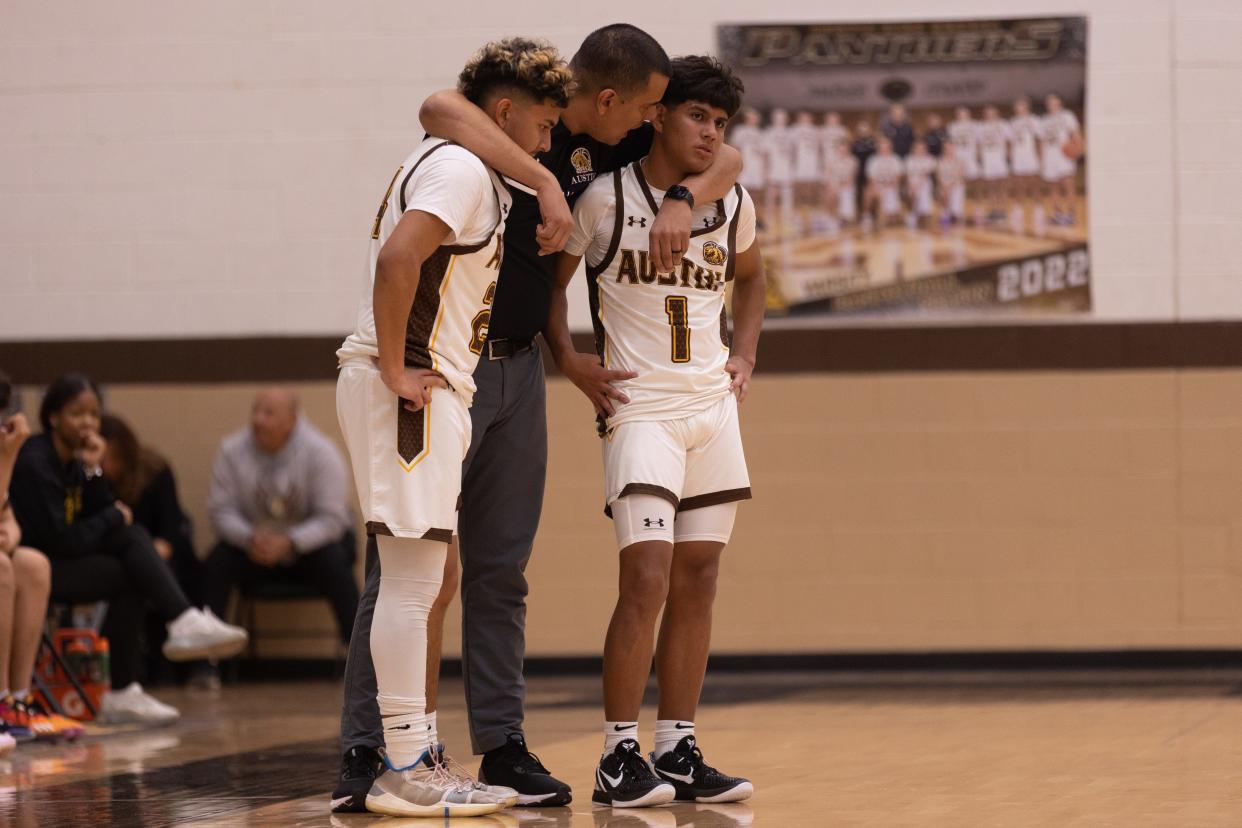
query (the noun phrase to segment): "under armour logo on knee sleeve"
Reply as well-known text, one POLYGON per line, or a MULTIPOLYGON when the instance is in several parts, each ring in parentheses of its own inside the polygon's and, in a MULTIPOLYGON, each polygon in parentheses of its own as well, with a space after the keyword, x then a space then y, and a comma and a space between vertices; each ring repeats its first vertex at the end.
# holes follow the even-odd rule
POLYGON ((651 519, 653 518, 644 518, 644 528, 664 528, 664 518, 651 519))

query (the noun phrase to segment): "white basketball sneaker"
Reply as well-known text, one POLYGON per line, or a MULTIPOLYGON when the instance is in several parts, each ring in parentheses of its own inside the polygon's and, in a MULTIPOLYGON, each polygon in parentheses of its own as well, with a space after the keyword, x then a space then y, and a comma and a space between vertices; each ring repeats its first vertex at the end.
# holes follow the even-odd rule
POLYGON ((248 632, 243 628, 225 623, 213 614, 210 609, 202 610, 191 607, 167 625, 168 637, 162 648, 163 655, 171 661, 184 661, 215 658, 228 658, 236 655, 244 649, 248 640, 248 632))
POLYGON ((102 698, 99 717, 102 721, 113 724, 122 723, 137 723, 157 726, 170 724, 176 721, 180 715, 178 710, 157 700, 145 692, 139 683, 133 682, 123 690, 109 690, 102 698))
POLYGON ((502 809, 502 800, 492 793, 480 790, 448 771, 444 765, 434 759, 430 764, 422 760, 432 753, 428 751, 418 762, 407 768, 396 770, 390 766, 376 779, 366 797, 366 808, 370 812, 399 817, 470 817, 494 813, 502 809))
POLYGON ((471 787, 475 790, 494 795, 501 803, 501 808, 511 808, 519 803, 519 792, 512 788, 496 785, 490 785, 477 779, 463 766, 447 755, 443 744, 439 744, 434 752, 435 760, 432 751, 428 752, 425 762, 438 761, 445 769, 449 773, 471 787))

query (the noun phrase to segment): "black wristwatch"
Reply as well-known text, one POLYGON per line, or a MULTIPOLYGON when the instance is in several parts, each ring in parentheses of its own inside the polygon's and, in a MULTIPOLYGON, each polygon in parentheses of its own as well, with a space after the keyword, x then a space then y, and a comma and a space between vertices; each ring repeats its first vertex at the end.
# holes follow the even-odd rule
POLYGON ((665 193, 665 198, 685 201, 693 211, 695 204, 693 195, 689 189, 682 185, 678 184, 669 188, 665 193))

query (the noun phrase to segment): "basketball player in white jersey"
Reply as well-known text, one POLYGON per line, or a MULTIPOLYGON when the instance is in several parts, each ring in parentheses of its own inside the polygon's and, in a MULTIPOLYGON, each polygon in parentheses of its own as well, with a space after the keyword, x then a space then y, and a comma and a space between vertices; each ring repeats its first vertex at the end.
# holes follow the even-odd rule
POLYGON ((963 221, 965 214, 966 188, 965 166, 957 156, 957 146, 950 142, 944 146, 942 155, 937 164, 936 174, 941 206, 940 222, 942 227, 946 228, 951 225, 963 221))
POLYGON ((904 169, 901 159, 894 153, 892 143, 887 137, 879 137, 877 144, 877 152, 867 160, 865 170, 867 181, 867 187, 864 199, 864 222, 875 217, 875 221, 882 227, 889 226, 900 222, 902 209, 900 188, 904 169))
POLYGON ((764 309, 765 287, 751 198, 739 185, 721 201, 693 206, 696 229, 679 269, 657 273, 641 225, 657 213, 661 197, 673 197, 681 177, 710 164, 721 143, 726 123, 739 104, 743 84, 724 66, 708 56, 675 58, 667 91, 653 122, 657 132, 650 156, 592 184, 575 208, 575 228, 557 267, 558 285, 550 314, 551 347, 558 364, 575 357, 566 320, 565 288, 585 254, 597 348, 606 366, 634 374, 617 386, 627 397, 620 405, 583 385, 599 416, 605 468, 605 511, 613 518, 620 558, 620 593, 604 649, 605 749, 597 769, 594 802, 634 808, 671 801, 728 802, 750 797, 751 783, 721 773, 707 765, 697 744, 694 720, 708 656, 712 606, 721 554, 731 534, 737 503, 751 496, 738 425, 738 408, 748 391, 764 309), (663 611, 656 658, 660 698, 651 765, 641 755, 637 737, 638 715, 652 659, 655 622, 663 611), (730 346, 725 314, 725 287, 732 280, 734 335, 730 346))
POLYGON ((799 111, 796 116, 794 124, 789 128, 794 150, 794 167, 795 197, 797 205, 801 207, 818 206, 821 193, 822 170, 821 137, 819 128, 815 125, 813 113, 807 111, 799 111))
MULTIPOLYGON (((1029 99, 1019 98, 1013 103, 1013 116, 1009 121, 1009 129, 1011 172, 1013 184, 1012 195, 1017 202, 1012 212, 1011 225, 1016 232, 1021 232, 1025 225, 1025 206, 1038 195, 1038 182, 1041 168, 1037 144, 1041 128, 1039 119, 1031 114, 1029 99)), ((1037 206, 1036 210, 1042 214, 1042 207, 1037 206)), ((1035 223, 1043 223, 1041 218, 1035 223)))
POLYGON ((937 168, 937 159, 931 155, 924 140, 917 140, 913 146, 910 155, 904 160, 907 198, 910 206, 908 217, 908 224, 923 227, 934 213, 933 176, 937 168))
POLYGON ((857 219, 857 194, 858 160, 851 152, 847 142, 836 144, 826 159, 825 178, 825 194, 830 214, 841 224, 847 224, 857 219))
POLYGON ((984 110, 984 117, 977 127, 983 183, 983 196, 988 202, 987 222, 1005 218, 1004 201, 1006 180, 1009 176, 1009 166, 1007 152, 1010 136, 1008 123, 1000 117, 1000 110, 995 105, 987 105, 984 110))
MULTIPOLYGON (((511 199, 505 184, 475 156, 453 143, 427 137, 396 171, 373 224, 367 288, 360 305, 356 328, 338 351, 337 415, 347 443, 367 531, 377 538, 382 573, 370 639, 384 729, 387 770, 376 779, 366 799, 367 810, 397 816, 470 816, 493 812, 517 801, 515 791, 483 785, 452 770, 429 739, 426 718, 427 616, 440 589, 448 545, 454 537, 463 458, 471 439, 468 409, 475 389, 472 373, 486 336, 485 323, 503 253, 502 234, 511 199)), ((550 133, 568 99, 572 74, 553 47, 523 38, 510 38, 484 46, 460 74, 458 90, 486 113, 523 151, 533 154, 549 147, 550 133)))
POLYGON ((955 118, 947 127, 947 132, 963 170, 967 189, 967 196, 976 197, 974 182, 978 179, 980 174, 978 153, 978 123, 972 117, 968 107, 963 106, 956 109, 955 118))
POLYGON ((749 107, 742 110, 742 120, 731 127, 728 136, 728 142, 740 151, 744 165, 737 181, 748 189, 757 192, 763 192, 766 182, 766 156, 759 112, 749 107))
POLYGON ((789 221, 793 203, 793 195, 795 152, 788 112, 780 107, 771 111, 769 125, 763 130, 767 188, 765 203, 765 219, 774 226, 778 218, 782 224, 789 221))
POLYGON ((1069 226, 1075 223, 1074 206, 1077 159, 1081 152, 1082 140, 1081 127, 1075 114, 1064 107, 1060 97, 1055 94, 1048 94, 1045 101, 1046 111, 1041 122, 1042 175, 1049 188, 1053 213, 1052 224, 1069 226))
POLYGON ((851 138, 849 129, 842 124, 839 113, 830 110, 824 117, 824 121, 820 132, 823 149, 823 157, 828 158, 836 154, 836 150, 840 145, 848 148, 851 138))

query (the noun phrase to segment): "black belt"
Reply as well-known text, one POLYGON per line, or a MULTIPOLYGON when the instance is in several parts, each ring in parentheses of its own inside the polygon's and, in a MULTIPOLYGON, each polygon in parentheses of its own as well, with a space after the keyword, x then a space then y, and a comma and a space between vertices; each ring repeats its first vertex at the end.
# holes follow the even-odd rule
POLYGON ((516 339, 489 339, 486 343, 485 355, 491 360, 499 360, 508 358, 520 353, 532 350, 534 346, 534 338, 522 340, 516 339))

